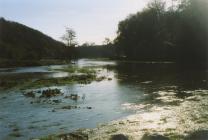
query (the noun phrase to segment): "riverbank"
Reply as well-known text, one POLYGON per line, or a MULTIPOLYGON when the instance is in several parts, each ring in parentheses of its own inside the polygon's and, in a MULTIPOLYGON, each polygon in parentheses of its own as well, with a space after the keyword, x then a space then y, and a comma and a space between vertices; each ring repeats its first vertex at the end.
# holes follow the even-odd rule
POLYGON ((54 65, 57 65, 68 64, 72 61, 68 60, 58 59, 49 59, 33 60, 13 60, 3 59, 5 60, 0 60, 0 68, 5 68, 20 67, 36 66, 54 65))

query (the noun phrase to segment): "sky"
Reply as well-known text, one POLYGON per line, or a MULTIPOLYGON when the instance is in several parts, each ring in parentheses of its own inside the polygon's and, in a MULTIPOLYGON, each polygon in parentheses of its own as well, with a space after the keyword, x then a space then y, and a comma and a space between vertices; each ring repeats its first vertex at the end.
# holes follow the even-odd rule
POLYGON ((23 24, 38 30, 48 35, 57 40, 61 40, 60 38, 65 32, 65 27, 69 27, 75 30, 77 37, 77 41, 80 45, 85 42, 94 42, 97 44, 102 44, 102 43, 106 37, 112 39, 116 36, 117 26, 119 22, 124 19, 130 14, 136 13, 137 11, 141 11, 145 6, 149 0, 0 0, 0 17, 4 17, 5 19, 15 21, 23 24))

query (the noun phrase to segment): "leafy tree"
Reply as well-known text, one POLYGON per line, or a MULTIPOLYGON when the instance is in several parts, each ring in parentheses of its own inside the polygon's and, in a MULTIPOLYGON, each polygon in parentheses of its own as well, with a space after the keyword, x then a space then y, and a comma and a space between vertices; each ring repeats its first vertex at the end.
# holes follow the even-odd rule
POLYGON ((117 52, 117 54, 121 56, 124 55, 129 59, 135 59, 147 61, 152 60, 159 60, 164 61, 168 60, 173 61, 189 63, 205 63, 206 61, 208 46, 208 15, 207 17, 208 9, 208 0, 185 0, 177 1, 173 0, 174 4, 173 4, 168 8, 163 1, 157 0, 152 0, 144 10, 133 15, 128 16, 125 20, 121 21, 118 26, 117 36, 115 40, 114 40, 117 52))

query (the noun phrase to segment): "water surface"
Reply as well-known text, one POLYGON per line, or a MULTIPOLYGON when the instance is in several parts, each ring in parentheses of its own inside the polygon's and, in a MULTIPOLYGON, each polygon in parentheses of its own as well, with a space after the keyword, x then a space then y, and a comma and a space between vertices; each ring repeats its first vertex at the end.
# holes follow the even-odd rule
MULTIPOLYGON (((108 122, 117 119, 121 119, 133 114, 138 113, 142 114, 147 117, 154 116, 154 111, 148 112, 152 107, 178 107, 182 110, 186 110, 183 103, 188 101, 189 98, 198 96, 206 96, 208 86, 207 81, 207 70, 198 68, 183 68, 172 63, 148 63, 124 62, 84 59, 79 59, 76 64, 62 65, 58 65, 35 67, 25 67, 0 70, 0 79, 7 79, 17 80, 26 79, 37 79, 47 77, 65 77, 70 75, 71 73, 56 70, 63 67, 77 66, 78 67, 90 67, 99 70, 98 74, 110 78, 99 82, 95 81, 89 84, 74 84, 58 86, 44 87, 35 90, 43 90, 49 88, 56 88, 61 89, 65 96, 72 94, 77 94, 81 97, 85 97, 86 98, 75 101, 61 97, 55 97, 49 100, 51 102, 40 102, 36 99, 28 98, 23 95, 25 91, 18 88, 13 88, 0 91, 0 139, 17 139, 21 140, 44 136, 55 133, 56 134, 70 132, 80 128, 95 128, 98 124, 108 122), (75 105, 80 108, 75 109, 62 109, 62 106, 75 105), (61 100, 61 103, 55 103, 51 101, 54 100, 61 100), (91 107, 91 109, 87 109, 87 107, 91 107)), ((204 105, 194 111, 202 112, 202 115, 206 115, 208 107, 204 105)), ((200 125, 203 123, 203 128, 206 129, 208 128, 206 121, 196 124, 195 122, 193 128, 201 129, 200 125)), ((200 102, 200 98, 196 103, 200 102)), ((190 102, 193 104, 196 102, 190 102)))

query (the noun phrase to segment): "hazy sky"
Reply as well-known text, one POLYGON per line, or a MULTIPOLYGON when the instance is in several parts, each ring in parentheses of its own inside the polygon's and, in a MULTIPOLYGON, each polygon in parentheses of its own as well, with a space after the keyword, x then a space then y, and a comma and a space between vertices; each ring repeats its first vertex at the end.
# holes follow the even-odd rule
POLYGON ((94 42, 98 44, 102 43, 105 37, 114 38, 116 33, 118 22, 126 17, 131 13, 135 13, 143 8, 146 4, 148 0, 0 0, 0 16, 10 20, 16 21, 26 25, 33 28, 37 29, 46 34, 60 41, 60 37, 64 34, 65 26, 69 26, 75 30, 77 34, 77 41, 81 44, 86 41, 90 42, 94 42))

